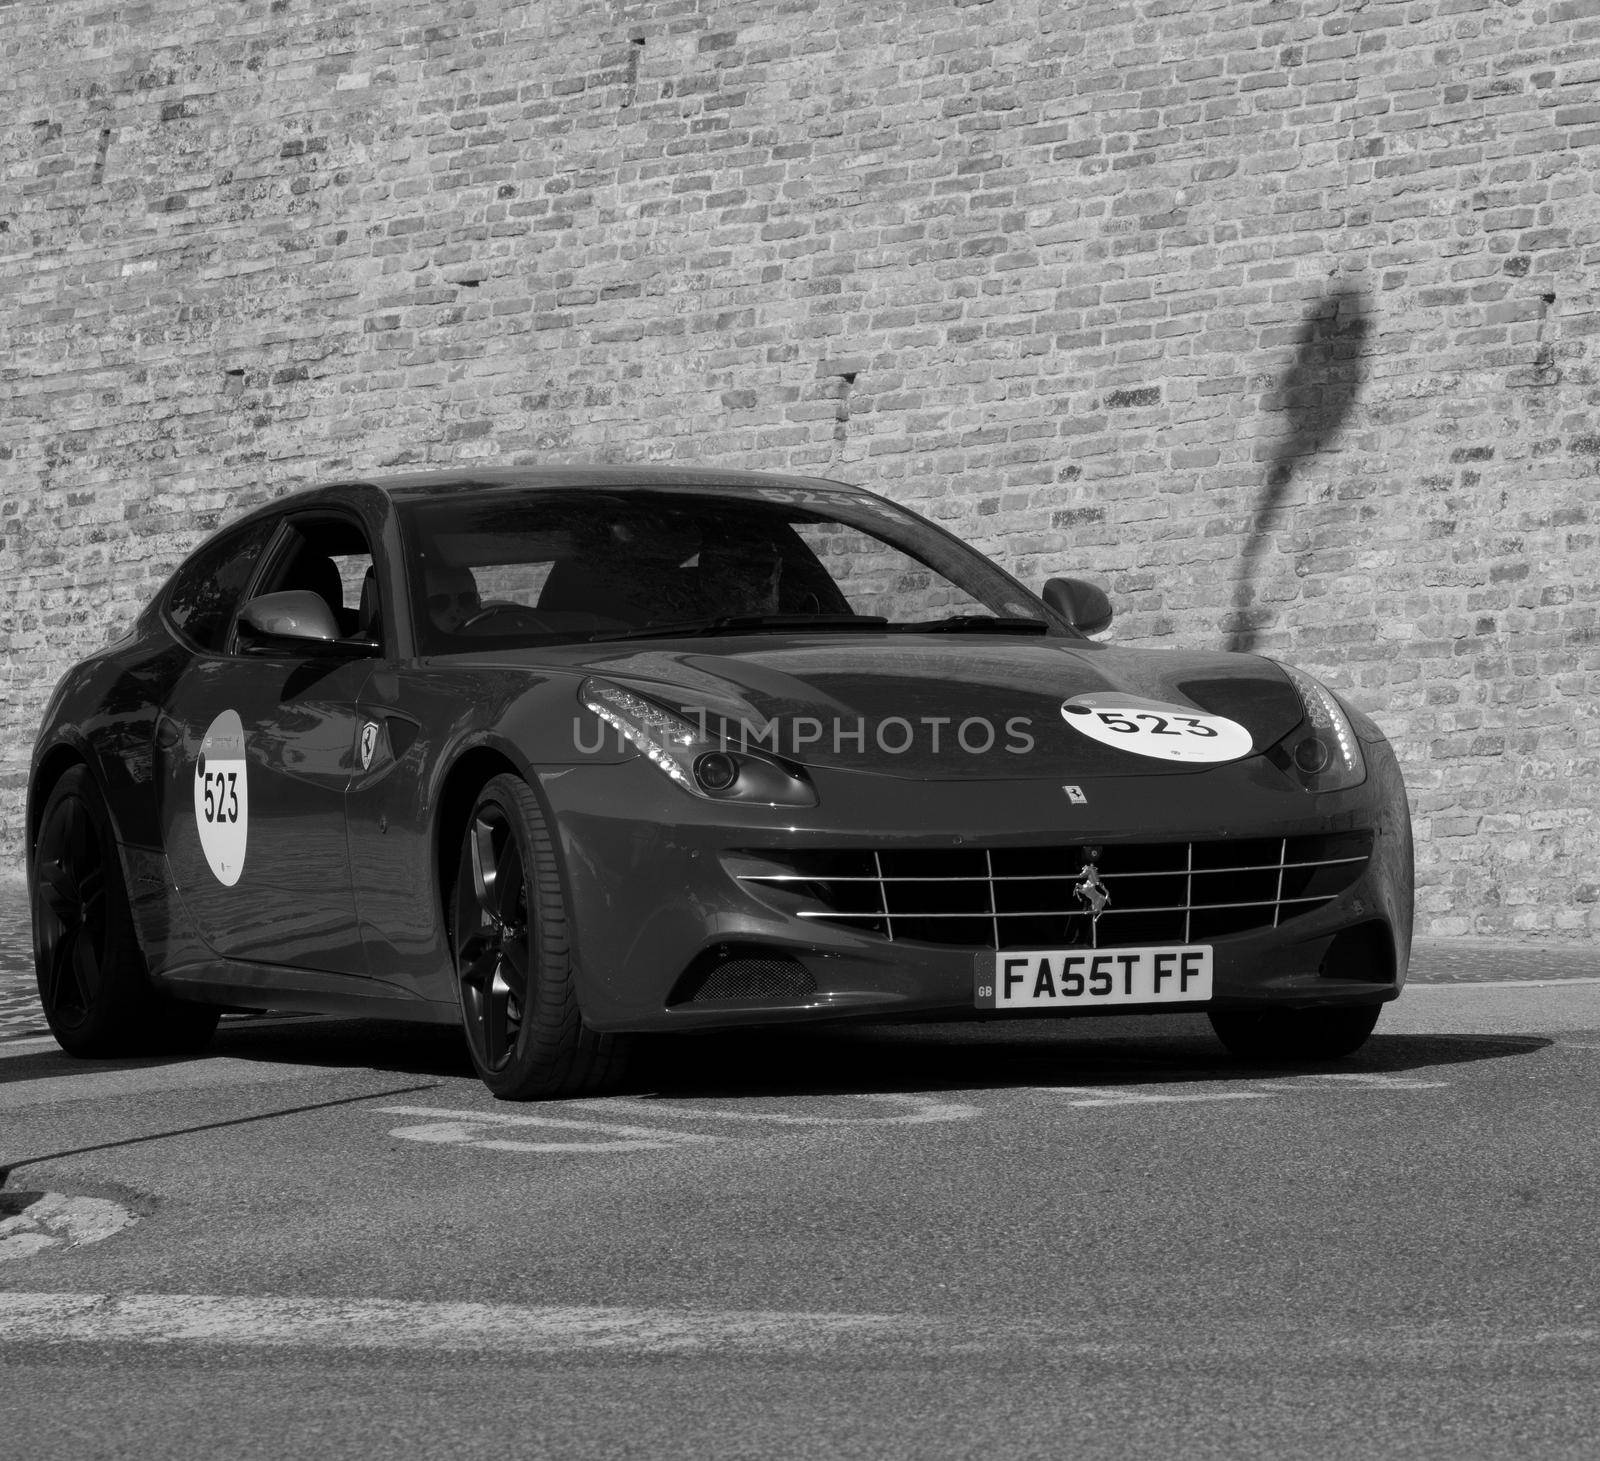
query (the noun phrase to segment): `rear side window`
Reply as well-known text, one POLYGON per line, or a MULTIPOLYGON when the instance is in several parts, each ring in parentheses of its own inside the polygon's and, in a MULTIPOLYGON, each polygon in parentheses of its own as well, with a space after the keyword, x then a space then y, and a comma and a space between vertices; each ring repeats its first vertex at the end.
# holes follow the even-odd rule
POLYGON ((230 621, 260 556, 277 523, 271 519, 260 519, 226 533, 199 550, 177 570, 168 591, 165 609, 168 622, 187 639, 213 654, 223 652, 230 621))

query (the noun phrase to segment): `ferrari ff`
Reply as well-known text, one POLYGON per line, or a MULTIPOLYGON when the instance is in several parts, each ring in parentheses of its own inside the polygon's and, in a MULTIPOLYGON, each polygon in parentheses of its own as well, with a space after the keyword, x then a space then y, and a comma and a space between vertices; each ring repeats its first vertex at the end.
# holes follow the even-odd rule
POLYGON ((1369 718, 1300 669, 1249 654, 1115 647, 1107 595, 1083 578, 1051 578, 1037 595, 950 533, 871 491, 821 480, 689 468, 569 467, 352 480, 282 497, 225 526, 187 557, 125 635, 68 670, 48 703, 30 767, 26 847, 39 992, 54 1037, 79 1057, 200 1048, 224 1010, 321 1011, 462 1025, 476 1071, 501 1098, 589 1093, 615 1081, 634 1035, 819 1020, 1047 1018, 1101 1013, 1204 1011, 1223 1045, 1245 1060, 1334 1060, 1358 1049, 1405 980, 1412 922, 1412 843, 1405 790, 1392 748, 1369 718))

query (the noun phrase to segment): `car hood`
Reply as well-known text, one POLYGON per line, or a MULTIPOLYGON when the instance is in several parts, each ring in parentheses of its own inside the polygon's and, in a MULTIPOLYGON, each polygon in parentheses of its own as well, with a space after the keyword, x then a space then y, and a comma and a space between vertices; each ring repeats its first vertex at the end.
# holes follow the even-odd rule
POLYGON ((1301 702, 1287 675, 1268 659, 1242 654, 1133 649, 1057 638, 1020 639, 983 635, 851 635, 732 638, 648 646, 597 643, 583 646, 569 664, 646 694, 724 734, 769 746, 810 766, 846 767, 914 778, 1009 779, 1021 776, 1074 777, 1193 773, 1205 766, 1142 754, 1088 737, 1062 711, 1064 701, 1089 695, 1097 707, 1121 704, 1224 716, 1249 732, 1247 755, 1259 753, 1286 736, 1303 717, 1301 702))

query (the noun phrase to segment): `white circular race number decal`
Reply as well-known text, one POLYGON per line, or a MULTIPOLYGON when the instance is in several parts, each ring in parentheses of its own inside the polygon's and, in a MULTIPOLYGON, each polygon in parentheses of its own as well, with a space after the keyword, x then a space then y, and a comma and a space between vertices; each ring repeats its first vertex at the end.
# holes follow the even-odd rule
POLYGON ((1062 703, 1061 712, 1067 724, 1095 741, 1150 758, 1195 763, 1214 763, 1234 760, 1249 754, 1253 744, 1247 728, 1228 718, 1182 706, 1111 693, 1078 695, 1062 703))
POLYGON ((243 726, 237 713, 228 709, 215 718, 203 737, 194 780, 194 809, 201 845, 212 872, 223 885, 233 887, 239 880, 244 864, 248 831, 248 789, 243 726))

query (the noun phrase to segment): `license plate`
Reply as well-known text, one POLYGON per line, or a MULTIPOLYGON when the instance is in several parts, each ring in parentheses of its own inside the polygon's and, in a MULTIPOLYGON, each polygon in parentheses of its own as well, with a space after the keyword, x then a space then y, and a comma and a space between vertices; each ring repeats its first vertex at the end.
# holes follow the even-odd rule
POLYGON ((976 966, 975 1004, 984 1009, 1073 1009, 1147 1005, 1208 1000, 1212 993, 1212 947, 1201 945, 1062 951, 1006 951, 980 956, 976 966))

